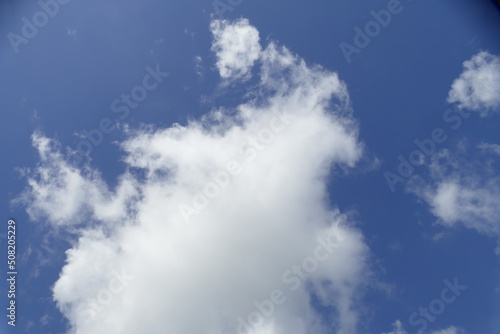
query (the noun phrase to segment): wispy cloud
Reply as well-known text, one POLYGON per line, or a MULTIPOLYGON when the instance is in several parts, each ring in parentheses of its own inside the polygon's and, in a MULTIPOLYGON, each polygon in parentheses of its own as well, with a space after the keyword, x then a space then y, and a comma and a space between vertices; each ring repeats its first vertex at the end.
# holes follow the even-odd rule
POLYGON ((479 144, 478 145, 477 147, 482 151, 486 153, 492 153, 500 156, 500 146, 499 144, 485 143, 484 142, 479 144))
MULTIPOLYGON (((461 329, 454 326, 450 326, 450 327, 441 330, 437 330, 429 332, 424 332, 426 333, 433 334, 465 334, 465 332, 461 329)), ((403 324, 398 320, 393 323, 393 328, 391 332, 385 333, 381 333, 384 334, 409 334, 404 328, 403 324)), ((419 331, 418 333, 420 334, 424 334, 424 333, 419 331)))
POLYGON ((453 152, 449 150, 442 150, 435 155, 428 167, 429 177, 416 177, 408 187, 409 191, 414 193, 429 205, 433 214, 437 217, 439 222, 445 226, 450 227, 461 224, 482 234, 500 238, 500 225, 498 225, 498 218, 500 214, 500 179, 487 164, 470 161, 465 157, 466 151, 462 148, 453 152))

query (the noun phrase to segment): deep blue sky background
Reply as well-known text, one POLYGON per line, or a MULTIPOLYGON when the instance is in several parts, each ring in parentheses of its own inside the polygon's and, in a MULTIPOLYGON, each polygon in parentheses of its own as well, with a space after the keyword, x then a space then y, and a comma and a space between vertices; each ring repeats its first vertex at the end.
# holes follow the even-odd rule
MULTIPOLYGON (((344 177, 332 179, 330 185, 331 201, 344 210, 357 210, 360 224, 384 280, 393 286, 392 295, 371 292, 367 297, 371 321, 363 333, 389 332, 391 322, 400 319, 411 334, 417 331, 407 323, 410 314, 439 296, 444 280, 456 278, 470 288, 432 324, 431 330, 459 325, 471 333, 500 334, 500 292, 499 258, 494 255, 495 240, 480 236, 469 230, 455 229, 437 243, 431 237, 444 229, 436 225, 426 206, 399 187, 392 193, 384 180, 383 171, 396 169, 398 155, 408 155, 415 147, 412 141, 428 137, 435 127, 447 127, 441 117, 449 106, 446 99, 451 83, 462 71, 462 63, 482 49, 500 55, 500 12, 492 1, 443 0, 439 1, 402 0, 403 11, 348 64, 339 48, 341 42, 353 43, 355 25, 362 27, 371 19, 370 11, 387 8, 387 0, 358 1, 246 0, 224 16, 229 19, 245 17, 260 31, 262 41, 277 40, 311 63, 319 64, 338 73, 348 86, 356 118, 360 124, 360 136, 367 147, 367 154, 379 158, 382 164, 375 170, 359 170, 344 177)), ((75 133, 96 128, 103 117, 116 118, 109 107, 112 101, 142 82, 147 66, 159 67, 170 74, 125 120, 133 127, 149 123, 165 126, 204 114, 214 106, 235 104, 244 92, 222 97, 218 93, 219 80, 214 65, 209 27, 212 2, 199 0, 182 1, 74 0, 61 7, 58 14, 15 54, 6 36, 9 31, 19 33, 23 16, 30 17, 40 9, 35 1, 4 1, 0 2, 1 162, 0 220, 15 218, 18 224, 19 265, 18 328, 9 329, 2 311, 0 333, 63 333, 66 323, 52 301, 50 288, 54 283, 64 262, 64 252, 70 245, 68 239, 48 235, 49 229, 40 222, 30 222, 23 208, 10 205, 10 201, 24 189, 25 181, 15 169, 35 166, 37 158, 29 137, 36 129, 74 149, 80 140, 75 133), (195 56, 201 56, 203 77, 196 74, 195 56), (48 312, 50 316, 46 326, 41 327, 40 318, 48 312)), ((499 118, 481 119, 474 114, 456 131, 447 129, 449 139, 441 146, 453 148, 459 140, 498 142, 499 118)), ((105 136, 102 144, 94 148, 89 157, 111 185, 123 168, 119 162, 120 152, 114 142, 123 138, 123 132, 115 131, 105 136)), ((0 300, 1 310, 6 305, 4 259, 0 258, 0 300)), ((1 238, 1 254, 5 254, 5 239, 1 238)))

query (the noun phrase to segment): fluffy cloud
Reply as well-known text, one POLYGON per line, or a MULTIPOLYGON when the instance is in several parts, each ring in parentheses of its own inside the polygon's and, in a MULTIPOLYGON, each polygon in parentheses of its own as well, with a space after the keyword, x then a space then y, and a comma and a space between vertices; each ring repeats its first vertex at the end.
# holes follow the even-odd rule
POLYGON ((497 222, 500 200, 499 184, 496 180, 485 185, 480 185, 475 182, 470 182, 466 179, 454 179, 450 180, 444 180, 438 183, 434 192, 429 195, 429 201, 432 207, 433 213, 440 218, 446 225, 451 225, 461 220, 467 227, 475 229, 483 233, 492 233, 500 236, 500 227, 497 222))
POLYGON ((211 24, 211 30, 214 37, 214 41, 211 49, 216 53, 217 61, 217 67, 222 78, 229 79, 248 79, 250 74, 249 72, 259 57, 261 50, 261 46, 259 42, 259 33, 257 29, 249 24, 248 19, 241 19, 230 24, 227 20, 214 20, 211 24))
POLYGON ((485 116, 492 111, 497 111, 500 107, 500 57, 496 56, 484 51, 482 51, 472 57, 471 59, 464 62, 464 72, 453 83, 448 98, 448 103, 457 103, 460 108, 465 108, 479 112, 481 116, 485 116))
MULTIPOLYGON (((496 177, 493 171, 491 158, 484 164, 475 163, 463 157, 463 148, 459 148, 455 154, 445 149, 434 156, 429 167, 430 174, 428 178, 416 177, 409 184, 409 191, 415 193, 429 205, 433 214, 438 218, 440 223, 449 227, 460 224, 486 235, 500 237, 500 226, 497 221, 500 213, 500 178, 496 177)), ((500 106, 500 58, 482 50, 464 63, 464 71, 453 83, 448 98, 449 103, 458 103, 458 108, 465 108, 479 112, 484 117, 490 112, 498 110, 500 106)), ((499 144, 481 143, 476 147, 485 155, 499 155, 500 148, 499 144)))
POLYGON ((184 126, 176 124, 168 128, 149 127, 135 130, 122 145, 127 171, 118 178, 117 186, 111 190, 98 172, 88 167, 78 169, 68 164, 53 142, 39 134, 34 135, 33 142, 40 155, 40 164, 32 172, 27 190, 21 197, 33 219, 45 219, 58 227, 76 229, 79 241, 67 252, 67 262, 54 286, 54 296, 59 308, 69 320, 71 333, 87 334, 114 333, 224 333, 281 334, 328 333, 334 327, 338 333, 355 334, 359 318, 357 310, 360 294, 369 277, 368 250, 361 233, 346 216, 327 203, 326 180, 330 173, 356 164, 362 154, 356 123, 352 117, 347 90, 336 74, 316 66, 312 68, 285 48, 272 43, 261 52, 257 30, 244 19, 231 23, 216 21, 211 25, 222 78, 246 76, 258 57, 261 82, 255 89, 256 100, 240 104, 235 113, 217 111, 184 126), (325 306, 332 306, 336 312, 325 321, 311 304, 313 295, 325 306))
POLYGON ((32 176, 28 181, 29 189, 16 201, 28 203, 27 211, 32 221, 45 219, 56 226, 67 225, 78 225, 84 222, 86 213, 91 209, 96 220, 113 222, 122 221, 126 218, 128 204, 137 194, 135 181, 127 172, 120 177, 120 185, 115 192, 111 192, 101 178, 99 173, 88 168, 77 169, 65 162, 57 143, 39 133, 35 133, 32 137, 32 141, 39 154, 39 164, 32 176))
POLYGON ((409 190, 415 193, 429 205, 433 214, 438 218, 440 223, 446 226, 451 227, 457 224, 462 224, 466 227, 477 231, 482 234, 500 238, 500 226, 498 219, 500 212, 500 179, 495 174, 489 163, 482 163, 468 162, 463 156, 464 152, 451 153, 447 150, 443 150, 434 156, 432 162, 429 166, 430 178, 417 178, 409 186, 409 190))

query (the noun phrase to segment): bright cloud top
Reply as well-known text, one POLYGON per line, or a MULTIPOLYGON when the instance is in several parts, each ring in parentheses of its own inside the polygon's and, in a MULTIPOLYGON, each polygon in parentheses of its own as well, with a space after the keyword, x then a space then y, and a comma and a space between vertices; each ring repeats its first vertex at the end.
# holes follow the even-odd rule
POLYGON ((211 49, 216 53, 217 61, 217 67, 222 78, 245 79, 249 78, 249 72, 259 57, 261 46, 259 42, 259 33, 257 29, 249 24, 248 19, 241 19, 231 24, 224 20, 214 20, 211 24, 211 30, 214 37, 214 41, 211 49))
POLYGON ((500 57, 496 56, 484 51, 482 51, 472 57, 471 59, 464 62, 464 70, 460 76, 453 83, 448 98, 448 103, 457 103, 460 108, 465 108, 479 112, 482 116, 486 116, 490 111, 497 111, 500 107, 500 57))
POLYGON ((128 170, 119 179, 115 189, 110 189, 98 172, 88 167, 78 169, 68 164, 53 141, 39 134, 33 135, 33 142, 40 155, 40 162, 29 179, 29 186, 21 198, 33 220, 44 219, 56 226, 78 229, 79 241, 67 253, 67 261, 54 288, 54 297, 60 309, 69 320, 72 333, 86 334, 113 333, 253 333, 286 334, 326 333, 335 327, 338 333, 355 334, 359 318, 357 307, 360 289, 368 280, 368 250, 362 236, 349 219, 327 204, 326 179, 331 172, 354 166, 363 154, 345 85, 335 74, 317 66, 311 67, 285 48, 272 43, 261 51, 257 30, 244 19, 232 23, 216 21, 211 24, 221 77, 246 76, 258 58, 261 82, 255 89, 256 99, 241 104, 234 113, 218 110, 197 121, 160 129, 152 127, 135 130, 122 145, 128 170), (313 294, 325 305, 331 305, 336 312, 326 321, 311 304, 313 294))

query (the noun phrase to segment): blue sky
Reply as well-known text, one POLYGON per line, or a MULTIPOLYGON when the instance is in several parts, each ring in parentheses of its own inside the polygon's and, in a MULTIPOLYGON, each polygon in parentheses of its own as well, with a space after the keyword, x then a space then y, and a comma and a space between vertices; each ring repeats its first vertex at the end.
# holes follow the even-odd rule
MULTIPOLYGON (((10 326, 3 310, 0 333, 126 333, 175 331, 181 333, 248 333, 495 334, 500 333, 500 176, 500 41, 500 11, 493 1, 301 1, 85 1, 2 1, 0 65, 2 75, 1 170, 2 180, 0 245, 7 262, 7 220, 17 221, 16 327, 10 326), (270 312, 252 326, 252 316, 260 313, 270 312), (432 309, 427 320, 421 308, 432 309), (346 45, 356 52, 345 54, 346 45), (295 265, 306 271, 303 278, 295 265)), ((7 266, 2 262, 0 302, 8 308, 7 266)))

